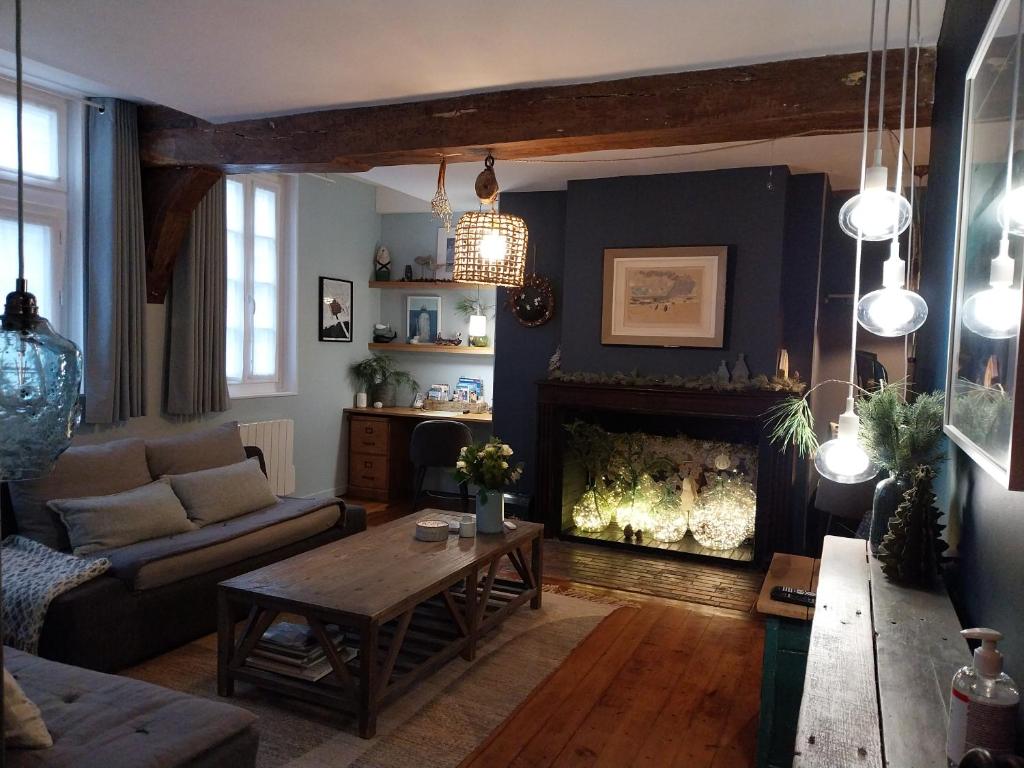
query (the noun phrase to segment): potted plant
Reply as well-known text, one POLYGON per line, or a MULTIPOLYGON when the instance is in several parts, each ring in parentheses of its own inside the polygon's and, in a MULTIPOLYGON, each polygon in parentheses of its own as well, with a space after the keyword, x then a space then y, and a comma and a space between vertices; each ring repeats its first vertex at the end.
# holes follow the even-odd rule
POLYGON ((479 298, 475 299, 469 296, 462 296, 455 306, 456 312, 465 318, 469 322, 468 339, 468 345, 478 347, 486 347, 490 344, 487 335, 487 324, 488 316, 494 307, 483 303, 479 298))
POLYGON ((460 483, 467 482, 477 487, 476 502, 477 532, 482 533, 501 533, 504 517, 504 500, 501 488, 520 479, 524 464, 511 465, 510 459, 513 454, 512 448, 496 437, 491 437, 488 442, 462 447, 453 477, 460 483))
POLYGON ((385 407, 394 407, 396 400, 396 390, 398 386, 406 385, 415 390, 419 387, 418 382, 407 372, 398 369, 394 360, 386 355, 376 353, 350 366, 350 375, 356 386, 367 392, 371 403, 381 402, 385 407))

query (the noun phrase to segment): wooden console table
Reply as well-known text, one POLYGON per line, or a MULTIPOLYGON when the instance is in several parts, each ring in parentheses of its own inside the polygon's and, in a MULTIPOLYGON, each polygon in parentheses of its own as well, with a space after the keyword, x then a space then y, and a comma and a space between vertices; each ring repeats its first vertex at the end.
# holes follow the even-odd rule
POLYGON ((421 542, 414 538, 416 520, 451 517, 436 510, 424 510, 221 583, 218 588, 218 694, 231 697, 237 680, 358 715, 360 737, 369 738, 375 734, 377 714, 383 704, 460 653, 468 660, 474 659, 478 639, 526 601, 540 609, 542 598, 542 525, 519 520, 516 530, 467 538, 451 535, 442 542, 421 542), (304 617, 329 660, 332 672, 317 682, 311 682, 245 664, 260 638, 281 612, 304 617), (324 626, 335 623, 345 632, 345 645, 359 649, 355 659, 347 663, 341 659, 324 626), (508 558, 521 581, 496 578, 501 559, 508 558), (249 613, 245 627, 236 642, 234 624, 240 608, 249 613))
POLYGON ((957 669, 971 661, 967 645, 958 634, 961 628, 944 588, 940 584, 927 591, 894 585, 884 577, 877 559, 867 556, 866 541, 828 536, 824 543, 793 764, 801 768, 884 768, 946 768, 945 746, 950 682, 957 669))
POLYGON ((417 422, 436 419, 459 421, 471 426, 475 424, 491 424, 491 413, 475 414, 426 410, 402 407, 385 408, 354 408, 344 409, 348 430, 349 462, 348 493, 357 498, 392 502, 408 498, 411 493, 412 468, 409 459, 409 442, 412 430, 417 422))

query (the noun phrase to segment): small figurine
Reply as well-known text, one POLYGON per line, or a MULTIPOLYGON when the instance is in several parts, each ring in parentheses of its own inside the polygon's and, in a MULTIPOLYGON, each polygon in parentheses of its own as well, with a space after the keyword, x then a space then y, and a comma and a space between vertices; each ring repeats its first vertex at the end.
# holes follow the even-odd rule
POLYGON ((388 248, 381 244, 376 250, 374 258, 375 274, 375 280, 380 281, 390 281, 391 277, 391 257, 388 248))
POLYGON ((403 276, 403 280, 408 282, 413 280, 413 270, 411 265, 406 265, 404 269, 403 276))
POLYGON ((390 324, 382 324, 378 323, 374 325, 373 336, 373 343, 389 343, 397 337, 397 332, 393 330, 390 324))
POLYGON ((730 380, 730 374, 725 360, 721 360, 715 375, 716 380, 720 384, 728 384, 730 380))
POLYGON ((426 280, 426 271, 428 267, 431 268, 431 272, 433 273, 433 267, 434 259, 428 255, 424 255, 415 257, 414 262, 420 266, 420 279, 426 280))
POLYGON ((635 532, 635 537, 637 545, 643 543, 643 533, 642 529, 637 528, 635 532))
POLYGON ((733 368, 732 377, 733 383, 742 384, 748 384, 750 377, 750 372, 745 360, 745 353, 739 353, 738 358, 733 368))
POLYGON ((627 524, 623 530, 624 540, 627 542, 631 542, 633 537, 633 529, 631 524, 627 524))

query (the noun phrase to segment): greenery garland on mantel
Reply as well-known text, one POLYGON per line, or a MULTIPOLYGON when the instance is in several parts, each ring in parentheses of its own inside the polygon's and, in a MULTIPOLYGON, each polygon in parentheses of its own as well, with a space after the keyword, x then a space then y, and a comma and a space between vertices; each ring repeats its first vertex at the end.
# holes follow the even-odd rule
POLYGON ((697 376, 661 375, 641 375, 635 370, 628 374, 617 372, 612 374, 591 372, 569 372, 554 370, 549 373, 549 380, 571 383, 631 386, 660 386, 686 390, 729 392, 787 392, 799 396, 805 389, 807 385, 798 378, 775 376, 769 378, 763 374, 752 376, 747 382, 722 382, 714 373, 697 376))

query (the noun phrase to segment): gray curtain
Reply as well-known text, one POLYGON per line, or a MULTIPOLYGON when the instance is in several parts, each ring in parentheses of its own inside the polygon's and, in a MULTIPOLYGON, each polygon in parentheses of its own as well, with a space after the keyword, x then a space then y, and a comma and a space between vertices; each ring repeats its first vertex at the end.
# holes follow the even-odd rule
POLYGON ((190 230, 175 265, 168 303, 166 379, 165 386, 165 412, 172 415, 191 416, 226 410, 230 407, 225 371, 226 315, 226 184, 222 178, 210 190, 193 213, 190 230))
POLYGON ((91 108, 87 110, 87 147, 85 288, 85 419, 86 423, 107 424, 142 415, 145 410, 144 345, 145 285, 146 272, 141 177, 137 131, 137 109, 135 104, 115 99, 98 99, 106 106, 103 113, 91 108))

